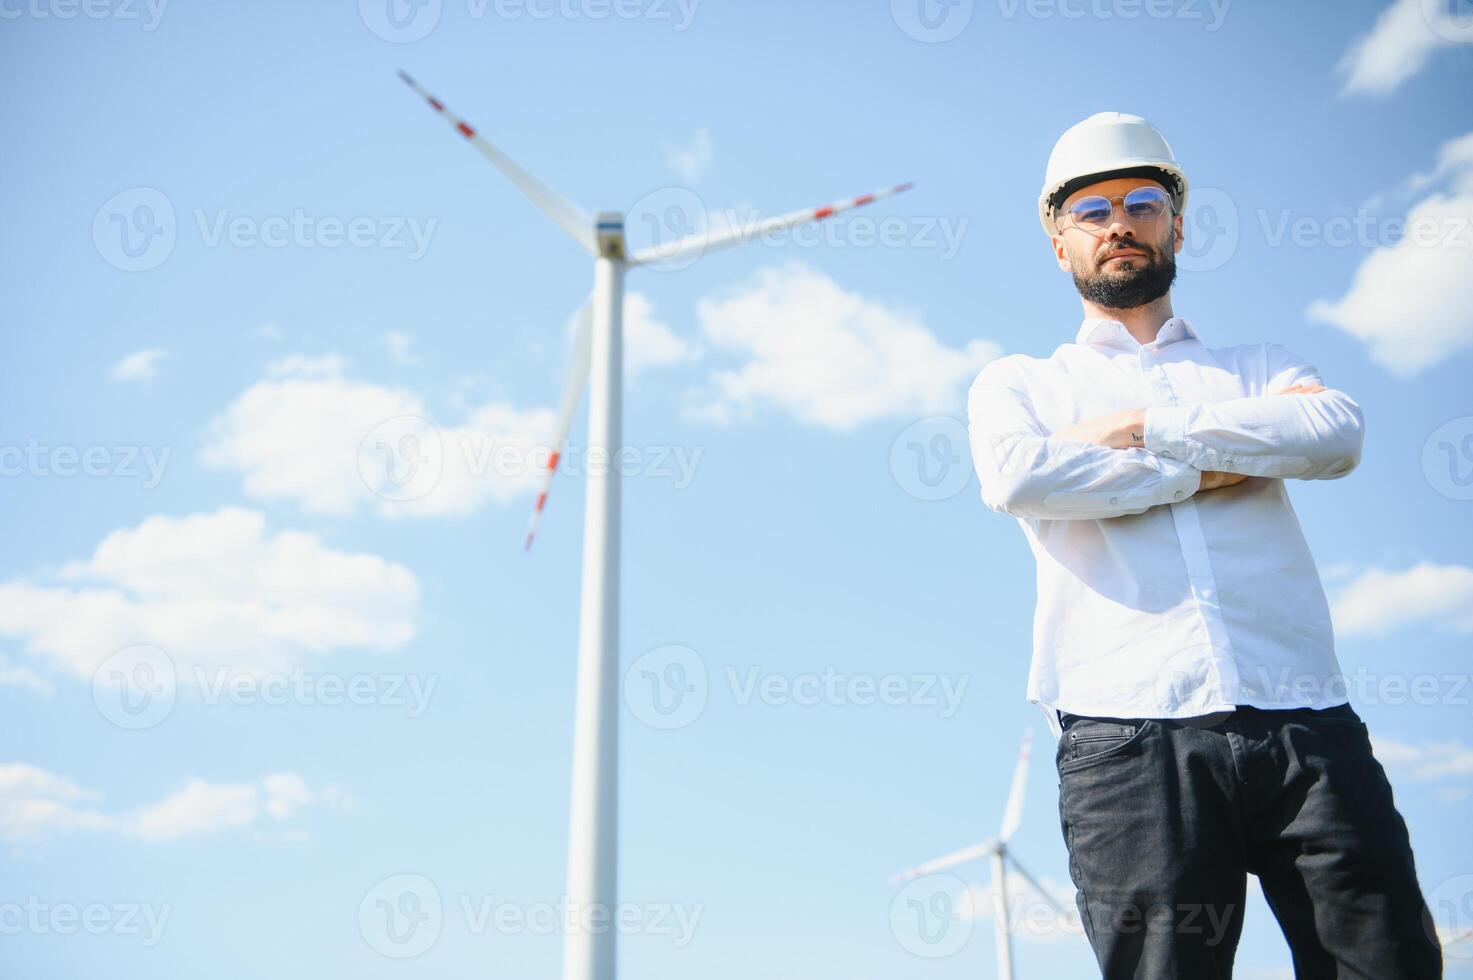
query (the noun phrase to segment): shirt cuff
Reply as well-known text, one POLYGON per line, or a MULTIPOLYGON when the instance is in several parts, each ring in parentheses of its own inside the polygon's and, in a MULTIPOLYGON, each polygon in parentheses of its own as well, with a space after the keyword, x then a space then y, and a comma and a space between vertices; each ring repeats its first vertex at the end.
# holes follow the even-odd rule
POLYGON ((1177 461, 1168 457, 1157 457, 1162 473, 1163 503, 1182 502, 1195 494, 1200 488, 1202 471, 1189 464, 1177 461))
POLYGON ((1191 451, 1185 436, 1186 409, 1179 407, 1150 407, 1145 410, 1143 428, 1143 448, 1158 456, 1188 464, 1192 464, 1191 451))

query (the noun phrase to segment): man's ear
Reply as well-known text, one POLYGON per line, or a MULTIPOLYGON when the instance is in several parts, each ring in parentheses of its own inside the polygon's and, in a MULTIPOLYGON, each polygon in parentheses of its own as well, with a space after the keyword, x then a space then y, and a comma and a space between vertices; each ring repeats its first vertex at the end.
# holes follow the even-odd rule
POLYGON ((1072 265, 1061 233, 1056 233, 1051 236, 1051 246, 1054 252, 1056 260, 1060 269, 1067 272, 1072 272, 1072 265))
POLYGON ((1184 247, 1184 216, 1181 212, 1173 215, 1173 232, 1174 244, 1173 249, 1174 253, 1179 253, 1184 247))

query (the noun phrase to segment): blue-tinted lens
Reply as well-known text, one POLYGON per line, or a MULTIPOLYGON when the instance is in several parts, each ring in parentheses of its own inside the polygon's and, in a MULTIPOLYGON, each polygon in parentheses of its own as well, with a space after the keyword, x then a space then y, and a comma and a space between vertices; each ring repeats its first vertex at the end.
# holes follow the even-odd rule
POLYGON ((1104 224, 1109 222, 1112 211, 1112 203, 1103 196, 1090 196, 1079 199, 1070 206, 1069 211, 1075 221, 1082 224, 1104 224))
POLYGON ((1157 219, 1166 209, 1168 204, 1167 195, 1161 189, 1153 187, 1141 187, 1133 190, 1124 197, 1124 212, 1134 220, 1143 222, 1157 219))

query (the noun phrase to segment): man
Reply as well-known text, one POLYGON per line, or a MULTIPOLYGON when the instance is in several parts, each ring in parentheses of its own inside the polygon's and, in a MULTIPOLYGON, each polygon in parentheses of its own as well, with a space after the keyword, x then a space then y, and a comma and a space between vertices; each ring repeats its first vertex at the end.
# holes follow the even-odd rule
POLYGON ((969 432, 984 503, 1018 519, 1036 559, 1038 597, 1028 698, 1044 710, 1059 740, 1060 815, 1082 922, 1105 978, 1227 978, 1240 933, 1248 872, 1256 875, 1289 943, 1297 977, 1428 978, 1441 976, 1441 955, 1416 876, 1406 828, 1360 718, 1346 701, 1324 591, 1289 499, 1286 480, 1342 478, 1358 464, 1363 434, 1361 410, 1348 395, 1325 386, 1314 368, 1277 343, 1208 348, 1190 322, 1174 314, 1170 294, 1182 238, 1187 179, 1161 134, 1139 116, 1101 112, 1067 130, 1053 149, 1038 209, 1060 268, 1071 274, 1086 316, 1076 336, 1046 359, 1015 355, 992 362, 978 374, 968 397, 969 432))

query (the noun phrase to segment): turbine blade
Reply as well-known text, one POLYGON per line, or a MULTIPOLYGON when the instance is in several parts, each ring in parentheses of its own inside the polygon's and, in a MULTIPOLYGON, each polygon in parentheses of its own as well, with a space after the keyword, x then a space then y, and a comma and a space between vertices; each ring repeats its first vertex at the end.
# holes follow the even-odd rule
POLYGON ((407 73, 400 71, 399 76, 406 84, 422 97, 532 201, 537 207, 591 254, 598 254, 593 222, 589 217, 530 173, 522 168, 424 89, 407 73))
POLYGON ((1027 770, 1031 752, 1032 729, 1028 728, 1025 732, 1010 790, 998 839, 1005 843, 1016 830, 1020 822, 1027 778, 1027 770))
POLYGON ((548 459, 526 535, 524 550, 530 550, 545 507, 553 478, 590 370, 592 325, 591 296, 575 314, 576 320, 569 370, 563 388, 551 454, 548 459))
POLYGON ((1005 858, 1028 884, 1057 911, 1062 914, 1066 914, 1064 907, 1058 900, 1044 889, 1041 885, 1017 860, 1011 852, 1005 852, 1005 858))
POLYGON ((688 236, 662 246, 652 246, 634 254, 631 260, 634 264, 657 265, 662 262, 676 261, 697 254, 746 243, 756 237, 809 221, 821 220, 851 209, 856 208, 910 189, 912 183, 905 183, 815 208, 808 208, 741 226, 688 236))
POLYGON ((892 884, 907 881, 932 873, 987 856, 993 851, 994 845, 991 841, 969 846, 895 875, 891 879, 892 884))

